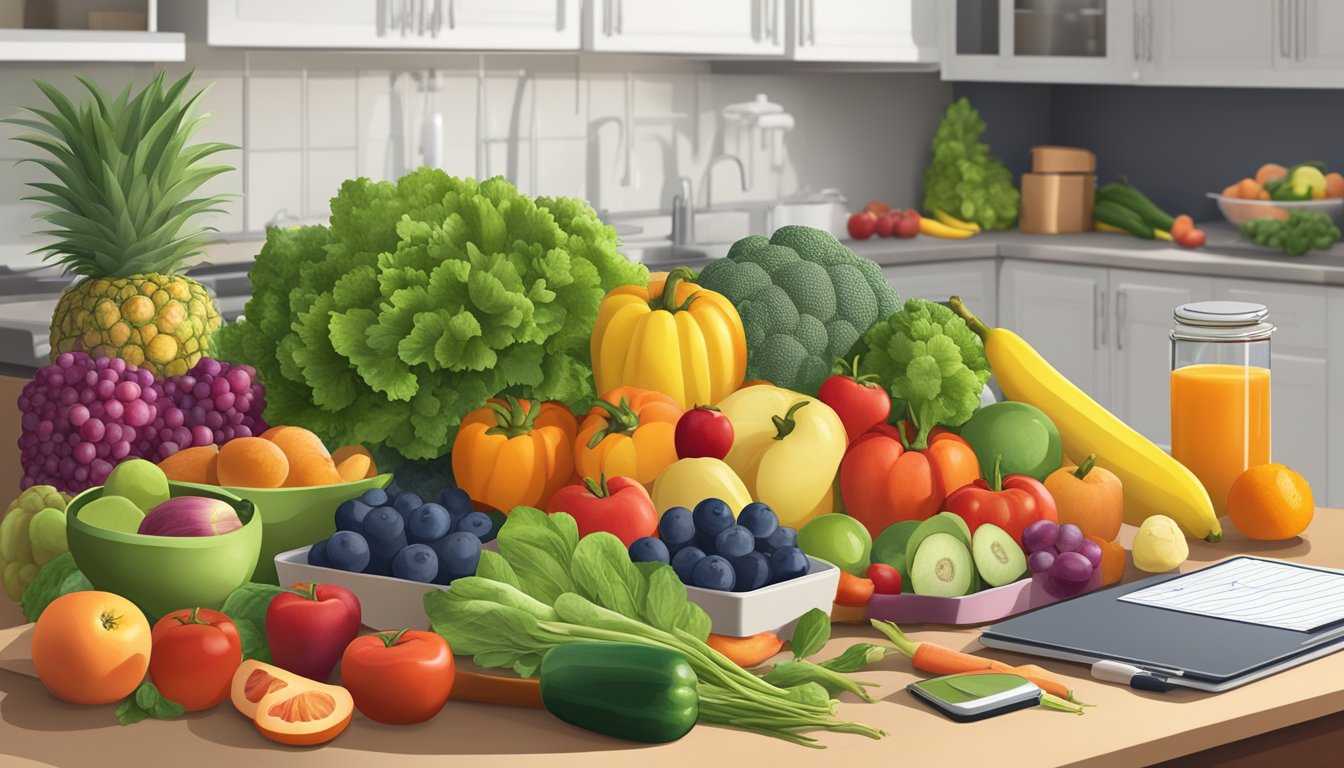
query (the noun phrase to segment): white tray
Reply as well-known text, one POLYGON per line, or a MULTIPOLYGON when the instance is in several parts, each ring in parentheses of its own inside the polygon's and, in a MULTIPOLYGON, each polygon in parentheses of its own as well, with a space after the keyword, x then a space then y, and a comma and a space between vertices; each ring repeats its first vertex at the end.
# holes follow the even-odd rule
POLYGON ((829 614, 837 591, 840 575, 839 569, 828 562, 809 556, 810 566, 808 573, 795 579, 766 586, 750 592, 728 592, 687 586, 688 597, 710 615, 713 633, 737 637, 745 637, 772 630, 784 640, 791 638, 797 619, 814 607, 829 614))
POLYGON ((430 625, 423 604, 424 595, 436 590, 448 590, 449 586, 422 583, 387 576, 359 573, 311 565, 306 562, 311 545, 278 554, 274 559, 280 585, 287 586, 296 583, 325 583, 340 586, 353 592, 360 601, 363 624, 375 630, 398 630, 404 628, 428 631, 430 625))

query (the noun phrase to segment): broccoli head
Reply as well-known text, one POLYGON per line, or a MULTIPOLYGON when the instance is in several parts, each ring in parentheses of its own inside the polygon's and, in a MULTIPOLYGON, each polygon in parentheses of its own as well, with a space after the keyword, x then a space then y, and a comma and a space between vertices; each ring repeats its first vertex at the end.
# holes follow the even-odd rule
POLYGON ((765 379, 784 388, 815 395, 837 358, 844 358, 874 323, 900 308, 899 298, 875 263, 857 256, 827 232, 803 226, 785 226, 769 238, 753 235, 736 242, 725 258, 706 266, 697 279, 699 285, 722 294, 734 304, 742 318, 748 347, 747 379, 765 379))

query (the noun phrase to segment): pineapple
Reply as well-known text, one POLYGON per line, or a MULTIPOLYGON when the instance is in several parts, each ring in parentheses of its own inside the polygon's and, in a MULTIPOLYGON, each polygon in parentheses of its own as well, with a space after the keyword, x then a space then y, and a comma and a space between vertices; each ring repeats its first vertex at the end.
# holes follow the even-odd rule
POLYGON ((31 159, 49 170, 59 183, 35 182, 29 185, 42 192, 26 198, 52 207, 36 215, 52 226, 39 234, 53 236, 54 242, 36 250, 79 278, 60 296, 51 325, 52 360, 66 351, 84 351, 94 356, 118 356, 159 376, 182 375, 204 355, 222 320, 213 300, 200 283, 180 273, 186 260, 199 254, 209 228, 190 225, 194 216, 215 211, 225 196, 189 197, 207 180, 231 168, 202 163, 208 156, 233 147, 219 143, 187 144, 204 119, 192 113, 203 90, 184 100, 190 74, 165 88, 163 72, 133 97, 129 85, 113 100, 93 81, 79 78, 92 98, 77 107, 52 85, 36 82, 55 109, 27 108, 37 119, 14 118, 7 121, 35 131, 17 138, 49 153, 52 157, 31 159))

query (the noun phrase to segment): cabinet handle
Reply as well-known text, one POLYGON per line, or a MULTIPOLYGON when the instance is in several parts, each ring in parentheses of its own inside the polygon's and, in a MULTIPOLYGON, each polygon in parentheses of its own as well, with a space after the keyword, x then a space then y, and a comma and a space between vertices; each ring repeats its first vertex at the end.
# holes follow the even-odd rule
POLYGON ((1154 35, 1154 24, 1153 20, 1154 16, 1150 5, 1148 13, 1146 17, 1146 42, 1147 60, 1151 63, 1154 59, 1153 49, 1154 49, 1153 41, 1154 35))
POLYGON ((1132 34, 1133 58, 1136 63, 1141 60, 1140 35, 1140 31, 1142 22, 1142 17, 1139 13, 1137 3, 1133 10, 1132 29, 1132 34))
POLYGON ((623 15, 624 0, 616 0, 616 13, 615 28, 617 33, 623 34, 623 15))
POLYGON ((1286 16, 1286 7, 1289 0, 1278 0, 1278 9, 1277 20, 1279 27, 1279 54, 1281 59, 1287 59, 1289 54, 1288 51, 1288 37, 1289 31, 1286 16))
POLYGON ((753 22, 752 38, 754 42, 761 42, 764 38, 766 34, 765 25, 764 0, 753 0, 752 7, 753 22))
POLYGON ((1123 350, 1124 346, 1124 330, 1127 314, 1127 294, 1122 290, 1116 292, 1116 315, 1117 319, 1116 346, 1117 350, 1123 350))
POLYGON ((613 10, 613 0, 605 0, 603 6, 603 34, 608 37, 612 36, 613 32, 612 22, 613 10))
POLYGON ((808 29, 809 43, 815 45, 816 39, 815 31, 816 27, 815 20, 815 10, 816 0, 809 0, 808 10, 809 8, 808 29))
POLYGON ((776 45, 780 45, 780 17, 780 0, 770 0, 769 4, 770 12, 771 38, 772 42, 776 45))
POLYGON ((1098 350, 1105 346, 1106 342, 1107 332, 1106 294, 1098 285, 1094 285, 1094 350, 1098 350))
POLYGON ((1299 13, 1299 25, 1300 33, 1296 43, 1296 48, 1299 62, 1304 62, 1306 59, 1306 47, 1308 31, 1308 25, 1307 14, 1308 8, 1304 0, 1297 0, 1299 13))

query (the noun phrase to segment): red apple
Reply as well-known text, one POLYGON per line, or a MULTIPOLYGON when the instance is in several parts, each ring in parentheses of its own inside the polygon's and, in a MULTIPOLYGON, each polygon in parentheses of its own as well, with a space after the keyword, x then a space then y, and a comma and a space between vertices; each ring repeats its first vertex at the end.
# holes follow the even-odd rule
POLYGON ((878 217, 875 228, 876 236, 886 238, 893 236, 898 217, 889 214, 878 217))
POLYGON ((919 213, 913 209, 908 209, 900 213, 900 217, 896 222, 893 233, 896 237, 903 238, 913 238, 919 234, 921 217, 919 213))
POLYGON ((870 212, 880 217, 885 216, 891 211, 890 207, 884 202, 877 200, 872 200, 867 203, 862 211, 866 212, 870 212))
POLYGON ((850 237, 856 240, 865 240, 872 236, 876 230, 878 218, 875 214, 865 211, 851 215, 846 226, 850 237))

